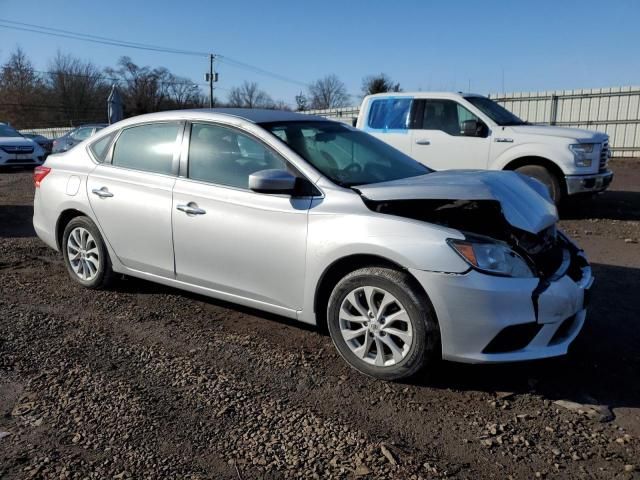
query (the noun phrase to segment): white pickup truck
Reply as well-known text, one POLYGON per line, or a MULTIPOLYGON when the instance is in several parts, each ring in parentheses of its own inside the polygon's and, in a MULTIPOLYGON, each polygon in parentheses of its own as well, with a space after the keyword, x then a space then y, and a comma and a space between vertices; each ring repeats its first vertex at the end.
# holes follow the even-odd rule
POLYGON ((475 94, 416 92, 412 93, 385 93, 365 97, 361 106, 356 126, 393 146, 435 170, 470 169, 515 170, 539 180, 548 187, 552 198, 557 203, 566 195, 604 191, 612 181, 613 173, 606 168, 610 156, 608 135, 587 130, 528 124, 489 98, 475 94))

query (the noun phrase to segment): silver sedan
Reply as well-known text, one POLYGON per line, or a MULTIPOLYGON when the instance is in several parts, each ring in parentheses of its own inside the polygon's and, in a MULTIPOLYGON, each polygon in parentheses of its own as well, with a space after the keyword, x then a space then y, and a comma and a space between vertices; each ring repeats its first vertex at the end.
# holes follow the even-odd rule
POLYGON ((513 172, 471 171, 435 172, 366 133, 323 118, 277 111, 223 109, 156 113, 115 123, 67 152, 50 156, 44 165, 35 169, 34 228, 44 242, 62 253, 71 278, 87 288, 105 288, 117 272, 252 307, 327 328, 338 351, 351 366, 368 375, 391 380, 411 376, 440 358, 469 362, 504 362, 563 355, 584 324, 592 271, 582 251, 556 227, 557 212, 542 184, 513 172))

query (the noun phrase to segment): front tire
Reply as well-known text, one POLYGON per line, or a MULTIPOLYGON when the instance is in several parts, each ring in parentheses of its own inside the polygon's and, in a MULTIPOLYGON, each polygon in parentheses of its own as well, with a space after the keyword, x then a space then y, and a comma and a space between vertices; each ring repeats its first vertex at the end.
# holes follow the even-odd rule
POLYGON ((63 253, 65 264, 72 279, 84 287, 91 289, 98 289, 106 287, 112 279, 113 273, 111 263, 106 246, 97 227, 88 217, 80 216, 72 219, 65 227, 61 248, 63 253))
POLYGON ((556 175, 543 166, 539 165, 526 165, 516 169, 517 172, 535 179, 541 182, 548 188, 551 198, 556 205, 558 205, 562 199, 563 194, 562 187, 559 180, 556 175))
POLYGON ((368 267, 351 272, 338 282, 329 299, 328 312, 328 328, 334 344, 341 355, 350 366, 369 376, 385 380, 398 380, 411 377, 424 368, 436 362, 441 356, 439 327, 430 301, 408 273, 383 267, 368 267))

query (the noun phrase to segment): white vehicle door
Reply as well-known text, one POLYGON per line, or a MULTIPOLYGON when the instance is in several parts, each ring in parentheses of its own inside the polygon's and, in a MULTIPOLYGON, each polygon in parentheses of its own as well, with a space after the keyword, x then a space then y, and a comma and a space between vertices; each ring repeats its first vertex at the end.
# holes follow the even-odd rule
POLYGON ((146 124, 125 128, 115 141, 110 161, 98 165, 89 175, 87 185, 90 204, 107 241, 113 249, 117 257, 126 267, 170 278, 174 277, 174 267, 171 225, 172 189, 176 179, 179 156, 179 142, 182 136, 184 125, 178 121, 146 124))
POLYGON ((413 121, 414 129, 411 130, 411 156, 422 163, 435 170, 462 169, 487 169, 490 149, 490 133, 485 123, 465 107, 453 100, 445 99, 414 99, 413 121))
POLYGON ((400 96, 372 98, 368 103, 364 118, 364 124, 360 127, 368 133, 376 137, 408 155, 411 155, 411 138, 409 127, 412 98, 400 96))
POLYGON ((177 279, 203 287, 289 309, 301 310, 303 303, 304 274, 307 237, 307 217, 312 197, 295 197, 290 195, 258 193, 248 189, 249 175, 259 170, 291 168, 283 158, 258 139, 231 127, 209 123, 193 123, 184 135, 188 145, 188 171, 177 179, 173 192, 173 226, 176 274, 177 279))

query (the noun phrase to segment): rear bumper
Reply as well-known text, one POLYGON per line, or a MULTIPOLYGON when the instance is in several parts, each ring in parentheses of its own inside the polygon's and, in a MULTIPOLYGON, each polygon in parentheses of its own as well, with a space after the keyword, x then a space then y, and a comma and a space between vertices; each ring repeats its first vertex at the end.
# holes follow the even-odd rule
POLYGON ((412 270, 411 272, 422 285, 432 301, 440 325, 443 359, 469 363, 493 363, 523 361, 565 355, 571 343, 578 335, 585 322, 588 293, 593 281, 591 269, 580 251, 574 255, 581 256, 577 279, 575 270, 543 283, 537 278, 510 278, 491 276, 472 270, 462 275, 412 270))
POLYGON ((609 170, 607 171, 589 175, 575 175, 565 176, 565 180, 567 188, 567 194, 570 195, 581 193, 593 193, 605 190, 611 184, 613 177, 613 172, 609 170))

